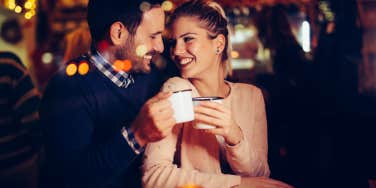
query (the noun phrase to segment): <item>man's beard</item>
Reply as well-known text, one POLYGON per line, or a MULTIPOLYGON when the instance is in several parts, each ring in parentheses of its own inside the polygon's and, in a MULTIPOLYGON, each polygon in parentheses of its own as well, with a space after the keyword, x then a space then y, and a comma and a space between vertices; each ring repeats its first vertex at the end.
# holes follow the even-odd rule
MULTIPOLYGON (((143 61, 144 59, 144 57, 140 57, 136 55, 136 50, 135 52, 136 47, 132 38, 133 37, 128 37, 128 38, 125 44, 123 45, 122 45, 115 50, 115 58, 119 60, 130 60, 132 65, 131 70, 130 68, 129 72, 140 73, 150 73, 150 69, 143 67, 145 66, 143 61)), ((146 54, 154 54, 154 52, 149 52, 146 54)))

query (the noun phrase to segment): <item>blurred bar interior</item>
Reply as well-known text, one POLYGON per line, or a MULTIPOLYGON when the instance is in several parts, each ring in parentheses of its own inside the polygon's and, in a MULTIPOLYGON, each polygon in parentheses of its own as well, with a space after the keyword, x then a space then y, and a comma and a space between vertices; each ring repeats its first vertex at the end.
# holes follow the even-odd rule
MULTIPOLYGON (((227 79, 234 81, 255 84, 263 90, 268 112, 269 155, 272 177, 283 180, 298 187, 376 187, 375 143, 376 103, 376 0, 217 0, 225 9, 232 27, 231 42, 233 46, 232 57, 233 75, 227 79)), ((67 34, 79 28, 86 28, 86 7, 88 0, 0 0, 0 50, 7 50, 18 54, 31 72, 33 80, 42 92, 51 77, 66 59, 64 55, 67 45, 67 34)), ((163 4, 167 14, 183 1, 173 0, 163 4)), ((173 65, 167 60, 157 61, 159 68, 166 69, 173 65)))

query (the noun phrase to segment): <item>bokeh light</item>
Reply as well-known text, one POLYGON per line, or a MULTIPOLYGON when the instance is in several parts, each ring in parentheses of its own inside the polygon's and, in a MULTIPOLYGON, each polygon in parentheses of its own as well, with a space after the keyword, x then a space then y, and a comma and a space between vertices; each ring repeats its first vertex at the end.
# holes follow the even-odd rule
POLYGON ((163 10, 169 12, 167 11, 171 11, 173 8, 173 3, 172 2, 167 0, 168 1, 165 1, 163 2, 161 7, 162 7, 163 10))
POLYGON ((122 71, 127 72, 132 68, 132 64, 130 60, 115 60, 113 64, 113 68, 117 71, 122 71))
POLYGON ((26 12, 24 16, 26 19, 31 19, 32 15, 33 16, 31 12, 26 12))
POLYGON ((11 0, 4 0, 4 5, 9 9, 19 14, 24 14, 24 17, 27 19, 31 19, 35 14, 37 6, 37 4, 36 0, 26 0, 19 2, 21 1, 11 0), (21 4, 22 3, 24 4, 21 4))
POLYGON ((85 75, 87 74, 89 70, 89 66, 87 62, 85 61, 83 61, 79 64, 78 69, 78 73, 81 75, 85 75))
POLYGON ((20 6, 16 6, 14 10, 16 13, 21 13, 22 11, 22 7, 20 6))
POLYGON ((45 64, 50 64, 53 60, 53 54, 49 52, 45 52, 45 54, 44 52, 41 58, 42 62, 45 64))
POLYGON ((238 58, 239 56, 239 52, 238 52, 234 50, 234 51, 231 52, 231 57, 234 58, 238 58))
POLYGON ((198 185, 192 184, 188 184, 184 185, 177 188, 201 188, 203 187, 198 185))
POLYGON ((146 12, 146 11, 150 10, 151 6, 150 3, 146 2, 142 2, 139 7, 142 12, 146 12))
POLYGON ((76 74, 77 70, 77 67, 75 63, 73 63, 69 64, 66 68, 66 73, 68 76, 72 76, 76 74))
POLYGON ((27 1, 26 3, 25 1, 24 8, 27 9, 31 9, 32 8, 32 4, 31 1, 27 1))
POLYGON ((8 8, 12 10, 16 8, 16 4, 14 3, 9 3, 8 6, 8 8))
POLYGON ((138 47, 137 45, 136 52, 137 56, 142 57, 147 53, 147 47, 144 45, 139 45, 138 47))

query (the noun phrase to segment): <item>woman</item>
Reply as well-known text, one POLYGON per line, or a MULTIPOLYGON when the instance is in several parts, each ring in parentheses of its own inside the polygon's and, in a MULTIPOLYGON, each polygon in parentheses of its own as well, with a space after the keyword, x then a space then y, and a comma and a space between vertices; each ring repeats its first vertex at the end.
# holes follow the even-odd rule
POLYGON ((193 128, 193 122, 179 124, 174 127, 173 134, 158 142, 149 144, 145 151, 143 183, 144 187, 177 187, 189 184, 199 185, 203 187, 237 187, 263 184, 283 186, 288 186, 283 183, 265 178, 269 176, 269 169, 267 161, 267 132, 264 101, 259 89, 251 85, 232 83, 224 80, 229 71, 229 54, 230 50, 227 23, 223 10, 218 4, 199 1, 190 1, 177 8, 171 17, 169 26, 172 44, 171 55, 178 67, 182 78, 176 77, 168 80, 164 85, 163 90, 170 90, 192 89, 194 97, 203 96, 217 96, 225 98, 222 104, 208 102, 204 102, 195 107, 195 121, 213 125, 217 128, 202 130, 193 128), (263 178, 242 178, 242 176, 263 176, 263 178))

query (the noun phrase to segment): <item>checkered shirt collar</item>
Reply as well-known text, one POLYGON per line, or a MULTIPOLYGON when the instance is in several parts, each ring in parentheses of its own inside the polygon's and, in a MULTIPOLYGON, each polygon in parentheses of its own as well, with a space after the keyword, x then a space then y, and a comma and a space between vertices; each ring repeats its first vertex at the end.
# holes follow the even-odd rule
POLYGON ((112 66, 99 52, 94 49, 92 49, 89 53, 89 57, 90 59, 100 72, 101 72, 115 84, 119 87, 126 88, 131 84, 135 83, 134 82, 132 75, 123 71, 116 71, 112 66))

